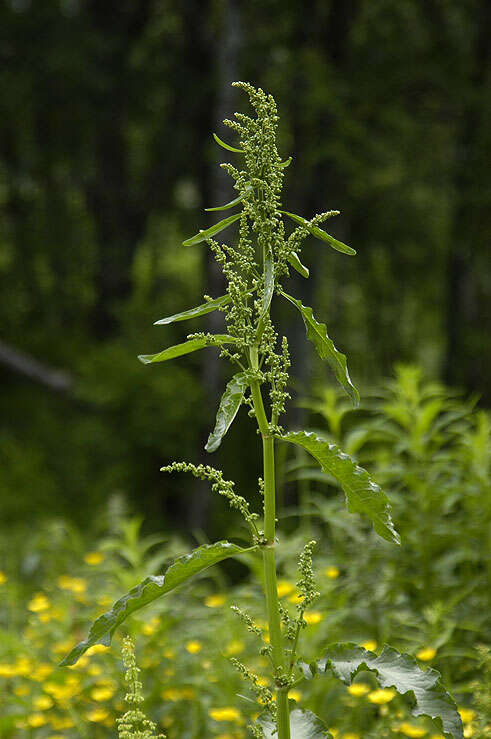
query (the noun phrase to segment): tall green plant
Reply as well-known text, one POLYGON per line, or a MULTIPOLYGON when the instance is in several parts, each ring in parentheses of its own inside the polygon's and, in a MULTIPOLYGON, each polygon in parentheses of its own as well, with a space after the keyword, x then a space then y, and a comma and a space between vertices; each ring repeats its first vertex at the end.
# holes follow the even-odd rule
MULTIPOLYGON (((132 613, 177 587, 197 573, 229 557, 241 557, 252 552, 261 555, 264 578, 265 607, 269 626, 269 641, 260 643, 259 649, 269 660, 275 693, 264 686, 264 681, 236 659, 234 664, 253 689, 264 711, 251 729, 254 736, 305 739, 330 735, 322 721, 309 711, 291 707, 288 695, 292 687, 301 681, 331 672, 348 684, 361 668, 373 671, 384 687, 391 686, 413 697, 413 713, 438 718, 442 731, 449 736, 462 737, 462 726, 453 700, 444 690, 435 671, 422 672, 413 659, 388 647, 378 656, 352 644, 333 644, 315 664, 305 665, 300 658, 301 634, 307 624, 303 614, 318 597, 312 566, 313 541, 307 542, 299 556, 298 605, 294 615, 280 604, 277 591, 276 543, 275 443, 288 443, 304 449, 337 481, 346 494, 348 510, 366 515, 373 523, 376 532, 388 542, 400 543, 391 519, 388 499, 379 486, 345 453, 312 432, 283 430, 279 421, 286 408, 290 361, 287 339, 279 336, 271 318, 272 300, 285 300, 298 310, 318 354, 329 363, 341 385, 356 405, 359 395, 350 378, 345 357, 328 336, 326 325, 315 318, 312 309, 287 293, 283 288, 292 268, 307 279, 308 273, 299 256, 304 241, 311 235, 341 253, 352 255, 356 252, 328 234, 319 226, 339 212, 330 210, 306 219, 281 208, 280 195, 286 168, 292 159, 281 160, 276 147, 278 116, 274 98, 244 82, 234 83, 247 93, 256 117, 235 113, 235 120, 224 121, 240 138, 239 148, 225 143, 215 135, 216 143, 240 157, 242 169, 227 163, 221 166, 232 176, 238 196, 229 203, 209 210, 226 210, 240 205, 240 210, 183 242, 184 247, 204 243, 210 248, 227 281, 227 294, 213 299, 206 295, 202 305, 156 322, 162 324, 194 318, 215 310, 223 311, 227 333, 214 335, 202 332, 189 335, 185 342, 139 359, 146 364, 155 364, 207 347, 219 347, 221 357, 229 361, 235 373, 225 389, 219 405, 215 427, 205 447, 210 452, 216 451, 243 404, 255 418, 262 443, 263 475, 258 484, 264 500, 262 516, 250 510, 250 502, 235 492, 234 483, 224 479, 221 472, 209 466, 178 461, 162 469, 167 472, 187 472, 211 482, 214 491, 224 496, 244 518, 250 532, 249 546, 243 548, 226 540, 202 546, 171 564, 163 576, 150 576, 115 603, 112 609, 94 621, 86 640, 77 645, 64 660, 65 665, 73 664, 93 643, 109 644, 115 629, 132 613), (220 243, 213 237, 238 222, 239 236, 237 245, 220 243), (297 225, 287 237, 283 217, 297 225)), ((261 632, 249 615, 236 607, 235 611, 247 629, 262 639, 261 632)))

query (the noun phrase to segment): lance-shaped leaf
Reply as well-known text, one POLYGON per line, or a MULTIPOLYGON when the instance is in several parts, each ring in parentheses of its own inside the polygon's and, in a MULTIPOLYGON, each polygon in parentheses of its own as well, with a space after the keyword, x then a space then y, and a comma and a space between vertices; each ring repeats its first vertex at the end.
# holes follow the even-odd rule
POLYGON ((282 168, 285 168, 289 166, 292 161, 292 157, 290 155, 286 160, 282 161, 279 166, 282 168))
POLYGON ((265 250, 264 259, 264 281, 265 279, 263 299, 262 316, 265 316, 269 309, 274 291, 274 267, 273 256, 270 248, 268 246, 265 250))
MULTIPOLYGON (((315 714, 308 710, 294 709, 290 714, 290 731, 292 739, 332 739, 332 735, 324 724, 315 714)), ((275 723, 272 718, 269 712, 265 712, 256 720, 263 730, 266 739, 277 739, 278 735, 275 723)))
POLYGON ((228 203, 224 205, 211 208, 206 208, 205 211, 209 212, 216 211, 220 211, 229 209, 233 207, 245 199, 252 190, 253 189, 251 185, 246 185, 243 192, 237 197, 228 203))
MULTIPOLYGON (((329 244, 334 249, 342 253, 350 255, 356 255, 356 250, 336 239, 322 229, 317 226, 311 225, 308 220, 296 214, 284 211, 279 211, 290 218, 297 223, 303 226, 315 237, 329 244)), ((329 212, 331 217, 339 214, 339 211, 334 210, 329 212)))
POLYGON ((378 485, 372 481, 367 471, 356 464, 350 456, 342 452, 337 445, 328 442, 312 432, 298 431, 300 432, 289 432, 279 438, 302 447, 316 459, 324 471, 334 477, 345 492, 348 511, 363 514, 371 520, 377 533, 383 538, 394 543, 400 544, 400 538, 393 525, 390 513, 390 507, 388 498, 378 485))
POLYGON ((290 264, 299 274, 305 278, 309 278, 309 269, 305 266, 303 264, 300 260, 296 252, 292 251, 288 259, 290 264))
POLYGON ((303 305, 302 302, 281 291, 282 296, 284 297, 298 309, 302 316, 306 330, 308 339, 312 341, 315 346, 319 356, 323 359, 327 360, 333 370, 338 381, 352 399, 355 406, 359 404, 359 394, 352 382, 348 370, 346 357, 342 352, 338 351, 333 342, 328 336, 326 324, 318 322, 313 315, 312 308, 303 305))
POLYGON ((227 335, 214 335, 211 337, 198 337, 170 347, 158 353, 150 355, 139 355, 138 358, 142 363, 146 364, 166 361, 201 349, 210 346, 219 346, 230 343, 234 343, 235 339, 231 336, 227 335))
POLYGON ((192 246, 207 240, 223 230, 240 218, 242 214, 239 213, 222 220, 205 230, 201 230, 198 234, 182 242, 184 246, 192 246))
POLYGON ((364 669, 374 672, 381 687, 394 689, 402 695, 407 695, 413 704, 412 710, 413 716, 426 716, 437 721, 444 734, 455 739, 462 739, 463 735, 462 721, 454 701, 442 685, 440 673, 433 669, 422 670, 412 656, 400 653, 391 647, 385 645, 379 657, 374 653, 352 643, 343 643, 330 646, 321 660, 310 665, 299 664, 308 680, 316 674, 324 674, 329 671, 349 686, 357 674, 364 669))
POLYGON ((62 662, 61 666, 73 665, 88 648, 96 644, 109 645, 116 628, 125 621, 127 617, 154 601, 209 567, 225 559, 251 551, 252 548, 244 549, 226 541, 220 541, 210 545, 204 545, 185 555, 178 558, 171 564, 163 575, 148 577, 117 601, 110 610, 99 617, 92 625, 86 639, 75 646, 62 662))
POLYGON ((239 153, 244 153, 244 151, 228 144, 219 138, 217 134, 213 133, 214 140, 222 147, 227 150, 232 152, 239 153))
POLYGON ((246 390, 249 383, 248 378, 246 373, 242 372, 236 374, 229 382, 221 399, 217 414, 215 427, 212 433, 210 433, 205 449, 207 452, 213 452, 220 446, 222 439, 230 427, 241 405, 246 390))
POLYGON ((154 322, 154 325, 165 325, 180 321, 196 318, 218 309, 223 306, 229 303, 231 299, 228 294, 206 302, 196 307, 162 319, 154 322))

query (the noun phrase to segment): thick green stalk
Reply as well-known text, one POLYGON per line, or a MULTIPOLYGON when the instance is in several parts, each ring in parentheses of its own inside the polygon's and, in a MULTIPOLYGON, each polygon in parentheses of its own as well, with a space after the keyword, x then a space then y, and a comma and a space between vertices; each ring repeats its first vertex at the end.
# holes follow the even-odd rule
MULTIPOLYGON (((258 380, 253 380, 250 387, 255 412, 262 438, 263 452, 264 498, 264 532, 267 542, 262 548, 266 599, 270 641, 274 666, 286 675, 286 663, 281 630, 281 621, 279 611, 279 601, 277 591, 277 584, 275 554, 275 535, 276 519, 274 443, 274 439, 270 432, 258 380)), ((277 709, 278 739, 290 739, 290 730, 288 696, 288 691, 283 688, 278 688, 276 698, 277 709)), ((256 371, 258 367, 257 346, 250 351, 251 368, 256 371)))

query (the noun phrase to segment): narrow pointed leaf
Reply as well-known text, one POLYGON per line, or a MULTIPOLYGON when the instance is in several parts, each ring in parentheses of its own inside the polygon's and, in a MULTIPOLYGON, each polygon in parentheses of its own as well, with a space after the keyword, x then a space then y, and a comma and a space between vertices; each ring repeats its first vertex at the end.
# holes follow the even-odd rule
MULTIPOLYGON (((332 735, 322 721, 315 714, 308 710, 294 709, 290 714, 290 731, 292 739, 332 739, 332 735)), ((266 739, 277 739, 278 733, 274 722, 269 712, 264 712, 258 719, 258 723, 262 728, 266 739)))
POLYGON ((214 430, 209 436, 205 449, 207 452, 213 452, 220 446, 222 439, 230 427, 241 405, 246 390, 249 383, 246 373, 242 372, 236 374, 227 385, 226 389, 221 399, 216 419, 216 424, 214 430))
POLYGON ((265 281, 263 299, 262 316, 266 315, 269 309, 274 291, 274 267, 273 256, 270 248, 266 248, 264 259, 264 275, 265 281))
POLYGON ((201 349, 210 346, 219 346, 230 343, 234 343, 235 339, 231 336, 227 335, 215 335, 211 338, 201 337, 188 340, 188 341, 172 346, 158 353, 150 355, 139 355, 138 358, 142 363, 146 364, 166 361, 201 349))
POLYGON ((196 307, 168 317, 166 317, 155 322, 154 325, 165 325, 202 316, 219 308, 229 303, 231 299, 228 294, 204 303, 196 307))
POLYGON ((222 147, 227 150, 232 152, 239 153, 244 153, 244 151, 228 144, 219 138, 217 134, 213 133, 214 140, 222 147))
POLYGON ((303 264, 300 260, 296 252, 291 252, 290 256, 289 256, 288 260, 290 264, 299 274, 305 278, 309 278, 309 269, 305 266, 303 264))
POLYGON ((239 219, 243 214, 239 213, 232 216, 230 216, 222 220, 205 230, 200 231, 199 233, 183 242, 183 246, 191 246, 202 242, 220 232, 239 219))
POLYGON ((309 666, 303 663, 300 667, 308 679, 317 674, 322 675, 329 671, 349 686, 359 671, 366 670, 374 672, 382 688, 392 688, 402 695, 408 695, 413 704, 412 711, 413 716, 426 716, 437 721, 444 734, 455 739, 463 739, 463 730, 462 721, 454 701, 442 685, 440 673, 432 668, 423 671, 412 656, 400 653, 392 647, 384 646, 380 656, 352 643, 343 643, 330 646, 321 660, 309 666))
POLYGON ((244 191, 237 197, 228 203, 224 205, 211 208, 206 208, 205 211, 209 212, 216 211, 220 211, 229 209, 233 207, 245 199, 252 190, 253 189, 251 185, 246 185, 244 191))
MULTIPOLYGON (((334 249, 342 253, 350 255, 356 255, 356 250, 333 237, 322 229, 317 226, 312 226, 308 220, 296 214, 284 211, 279 211, 289 217, 294 221, 305 227, 313 236, 329 244, 334 249)), ((330 212, 332 216, 338 215, 340 211, 333 211, 330 212)))
POLYGON ((351 398, 356 407, 359 402, 359 395, 358 391, 352 382, 348 370, 346 357, 342 352, 338 351, 333 342, 328 336, 326 324, 318 322, 313 315, 312 309, 308 306, 304 306, 301 301, 296 299, 282 291, 281 294, 298 309, 302 316, 306 330, 308 339, 315 345, 318 355, 323 359, 327 360, 340 384, 351 398))
POLYGON ((117 601, 110 610, 99 617, 92 625, 86 639, 74 647, 61 663, 61 667, 75 664, 88 648, 96 644, 102 644, 109 645, 113 634, 116 628, 125 621, 127 617, 174 589, 198 573, 223 560, 249 551, 226 541, 220 541, 210 545, 204 545, 185 555, 178 558, 171 564, 163 575, 148 577, 117 601))
POLYGON ((289 166, 292 161, 292 157, 290 155, 287 159, 282 162, 281 162, 279 166, 282 168, 285 168, 289 166))
POLYGON ((391 518, 389 500, 385 494, 377 484, 372 481, 367 471, 356 464, 350 456, 342 452, 337 445, 328 442, 312 432, 298 431, 300 432, 289 432, 279 438, 302 447, 317 460, 323 470, 334 477, 345 492, 348 511, 362 514, 371 520, 377 533, 388 541, 400 544, 400 537, 395 529, 391 518))

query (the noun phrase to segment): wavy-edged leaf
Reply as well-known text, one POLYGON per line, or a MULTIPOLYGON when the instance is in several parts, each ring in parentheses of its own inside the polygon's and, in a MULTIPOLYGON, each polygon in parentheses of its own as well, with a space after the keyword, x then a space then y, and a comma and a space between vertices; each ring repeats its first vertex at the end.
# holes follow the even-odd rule
POLYGON ((356 407, 359 402, 359 394, 352 382, 348 370, 346 357, 342 352, 338 351, 333 342, 328 336, 326 324, 318 322, 313 315, 312 308, 303 305, 302 302, 281 291, 281 295, 296 307, 302 315, 307 334, 307 338, 315 345, 318 355, 323 359, 327 360, 333 370, 338 381, 351 398, 356 407))
POLYGON ((286 160, 282 161, 279 166, 284 169, 290 165, 292 161, 292 156, 289 156, 286 160))
POLYGON ((231 336, 227 335, 220 335, 218 334, 211 337, 202 337, 191 339, 187 341, 170 347, 158 353, 149 355, 139 355, 138 358, 142 363, 146 364, 165 361, 196 351, 209 346, 219 346, 230 343, 234 343, 235 339, 231 336))
MULTIPOLYGON (((322 229, 317 226, 312 226, 308 220, 296 214, 284 211, 279 211, 283 214, 289 217, 297 223, 303 226, 315 237, 329 244, 334 249, 339 252, 350 255, 356 255, 356 250, 333 237, 322 229)), ((334 210, 329 212, 331 217, 339 214, 339 211, 334 210)))
POLYGON ((356 464, 350 456, 342 452, 337 445, 331 444, 313 432, 298 431, 286 433, 278 438, 302 447, 317 460, 323 470, 334 477, 345 492, 348 511, 363 514, 371 520, 377 533, 383 538, 394 543, 400 544, 400 537, 395 529, 391 518, 389 500, 380 487, 372 481, 367 471, 356 464))
POLYGON ((164 575, 148 577, 113 604, 111 610, 100 616, 92 625, 86 639, 75 646, 59 665, 66 666, 75 664, 88 648, 96 644, 109 645, 113 634, 116 628, 125 621, 127 617, 154 601, 209 567, 225 559, 242 554, 252 550, 239 547, 227 541, 220 541, 210 545, 204 545, 176 559, 167 569, 164 575))
POLYGON ((204 303, 194 308, 173 315, 154 322, 154 325, 165 325, 202 316, 219 308, 229 303, 231 299, 229 295, 227 294, 204 303))
POLYGON ((233 207, 245 199, 248 195, 253 189, 251 185, 246 185, 243 192, 237 197, 228 203, 224 205, 211 208, 207 208, 204 210, 208 212, 217 211, 221 211, 229 209, 233 207))
POLYGON ((217 134, 213 133, 214 140, 222 147, 227 150, 232 152, 239 153, 244 153, 244 151, 228 144, 219 138, 217 134))
POLYGON ((438 722, 444 734, 455 739, 462 739, 463 735, 462 721, 454 701, 442 685, 440 673, 432 668, 423 671, 412 656, 400 653, 393 648, 385 645, 379 656, 353 643, 343 643, 329 646, 322 659, 311 665, 301 664, 300 666, 308 680, 316 674, 323 674, 329 670, 339 679, 349 686, 359 671, 366 670, 374 672, 382 688, 393 688, 402 695, 408 694, 413 703, 412 712, 413 716, 426 716, 438 722))
POLYGON ((293 251, 289 256, 288 260, 290 264, 299 274, 305 278, 309 278, 309 270, 300 260, 297 253, 293 251))
POLYGON ((184 246, 192 246, 205 241, 220 232, 239 219, 243 214, 239 213, 232 216, 230 216, 222 220, 205 230, 201 230, 198 234, 182 242, 184 246))
POLYGON ((215 428, 210 434, 204 450, 210 453, 214 451, 220 446, 222 439, 230 427, 241 405, 246 390, 249 383, 247 373, 243 372, 236 374, 229 382, 223 395, 222 396, 217 414, 215 428))
MULTIPOLYGON (((315 714, 308 710, 295 709, 290 712, 290 727, 291 739, 332 739, 332 735, 328 730, 324 723, 315 714)), ((265 712, 259 716, 257 722, 263 730, 266 739, 277 739, 278 733, 274 722, 269 712, 265 712)))

